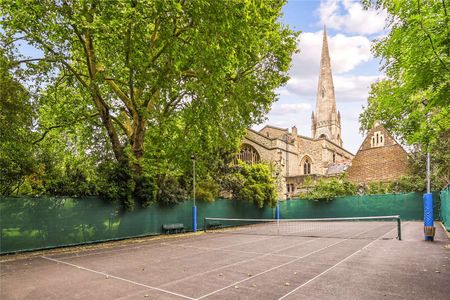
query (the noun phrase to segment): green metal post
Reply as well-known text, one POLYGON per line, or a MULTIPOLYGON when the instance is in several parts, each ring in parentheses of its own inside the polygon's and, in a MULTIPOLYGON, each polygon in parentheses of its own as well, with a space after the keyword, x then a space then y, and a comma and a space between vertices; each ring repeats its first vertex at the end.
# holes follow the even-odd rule
POLYGON ((401 240, 401 220, 399 216, 397 219, 397 226, 398 240, 401 240))

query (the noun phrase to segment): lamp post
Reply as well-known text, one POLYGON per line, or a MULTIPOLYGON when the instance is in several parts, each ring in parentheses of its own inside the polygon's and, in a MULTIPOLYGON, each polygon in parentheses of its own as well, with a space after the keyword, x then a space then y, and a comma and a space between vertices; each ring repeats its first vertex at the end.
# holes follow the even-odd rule
MULTIPOLYGON (((429 141, 427 141, 427 146, 426 170, 427 188, 427 192, 423 195, 424 203, 424 229, 425 241, 434 241, 435 231, 434 223, 433 204, 433 200, 431 190, 431 180, 430 167, 431 161, 429 149, 429 141)), ((429 112, 426 115, 426 119, 427 129, 428 131, 430 115, 429 112)), ((422 104, 426 107, 428 104, 428 99, 423 99, 422 104)))
POLYGON ((193 231, 196 232, 197 230, 197 211, 196 204, 195 191, 196 179, 195 166, 196 158, 195 160, 195 155, 191 154, 191 159, 193 163, 193 198, 192 217, 192 221, 193 231))

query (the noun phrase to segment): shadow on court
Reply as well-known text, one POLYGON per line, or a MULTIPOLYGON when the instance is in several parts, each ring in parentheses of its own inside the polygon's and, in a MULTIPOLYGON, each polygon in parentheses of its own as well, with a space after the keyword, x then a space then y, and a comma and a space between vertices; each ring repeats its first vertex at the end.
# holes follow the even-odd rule
POLYGON ((106 248, 60 253, 51 252, 38 257, 6 261, 1 263, 0 299, 255 299, 377 299, 382 298, 427 299, 448 299, 450 292, 450 250, 447 246, 450 242, 441 227, 437 225, 436 242, 423 242, 423 224, 419 222, 404 222, 402 226, 402 241, 395 239, 395 226, 374 224, 355 228, 351 235, 359 238, 290 236, 247 234, 236 234, 232 232, 210 233, 149 240, 106 248))

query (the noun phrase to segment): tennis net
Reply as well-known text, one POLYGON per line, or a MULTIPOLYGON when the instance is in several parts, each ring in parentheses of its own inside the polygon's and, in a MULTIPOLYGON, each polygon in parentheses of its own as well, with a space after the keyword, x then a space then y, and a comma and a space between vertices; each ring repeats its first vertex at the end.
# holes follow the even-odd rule
POLYGON ((379 239, 377 238, 389 239, 396 238, 401 240, 401 223, 400 216, 397 215, 393 216, 386 216, 364 217, 340 218, 302 219, 241 219, 219 218, 204 218, 204 231, 208 232, 234 234, 264 235, 298 236, 355 239, 379 239))

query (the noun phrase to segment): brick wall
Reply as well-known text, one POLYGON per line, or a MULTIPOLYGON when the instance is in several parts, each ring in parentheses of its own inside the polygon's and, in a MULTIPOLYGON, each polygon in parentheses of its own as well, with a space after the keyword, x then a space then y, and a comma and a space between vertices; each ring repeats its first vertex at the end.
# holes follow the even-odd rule
POLYGON ((350 181, 357 183, 380 182, 386 182, 398 180, 403 175, 408 174, 408 155, 404 150, 392 137, 383 126, 377 124, 369 133, 352 161, 352 165, 348 170, 348 176, 350 181), (374 145, 373 140, 374 137, 376 142, 376 134, 378 134, 379 142, 374 145))

